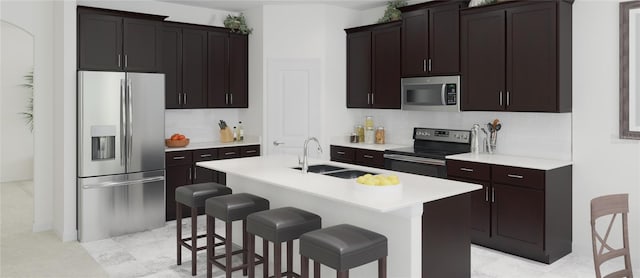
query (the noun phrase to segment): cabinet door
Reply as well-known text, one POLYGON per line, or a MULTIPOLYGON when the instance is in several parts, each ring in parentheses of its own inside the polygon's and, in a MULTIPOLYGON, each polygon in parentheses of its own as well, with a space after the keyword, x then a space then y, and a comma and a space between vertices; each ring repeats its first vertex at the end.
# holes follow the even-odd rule
MULTIPOLYGON (((171 166, 166 168, 166 221, 175 220, 176 215, 175 212, 176 211, 175 192, 176 188, 180 186, 191 184, 191 170, 192 166, 190 165, 183 165, 171 166)), ((188 210, 183 206, 183 217, 190 214, 188 210)))
POLYGON ((202 30, 183 28, 182 43, 182 73, 183 79, 182 94, 182 108, 205 108, 207 103, 206 101, 207 83, 207 32, 202 30))
POLYGON ((122 70, 123 61, 122 50, 122 17, 94 14, 86 14, 82 13, 79 15, 78 30, 78 68, 84 70, 105 70, 118 71, 122 70))
POLYGON ((394 108, 399 109, 401 106, 400 77, 401 65, 400 61, 401 57, 400 53, 401 33, 400 25, 386 29, 372 31, 372 81, 371 102, 374 108, 394 108))
POLYGON ((506 86, 507 90, 506 109, 510 111, 549 112, 557 111, 557 74, 556 3, 550 2, 546 3, 539 3, 512 8, 507 10, 507 43, 507 49, 506 86))
POLYGON ((247 157, 260 156, 260 145, 253 145, 249 146, 244 146, 240 147, 241 158, 242 157, 247 157))
POLYGON ((355 149, 355 163, 359 165, 380 168, 384 168, 384 161, 383 152, 379 151, 360 149, 355 149))
POLYGON ((163 45, 162 49, 163 71, 165 74, 165 108, 181 108, 182 76, 182 28, 166 27, 163 30, 163 45))
POLYGON ((229 87, 229 77, 228 44, 229 36, 228 32, 208 32, 208 39, 208 107, 217 108, 227 107, 229 103, 228 89, 229 87))
POLYGON ((403 13, 402 14, 402 76, 404 77, 427 76, 428 45, 428 9, 424 9, 403 13))
POLYGON ((162 23, 157 21, 124 18, 123 22, 124 38, 123 52, 124 54, 124 68, 126 71, 147 72, 158 72, 161 70, 162 46, 162 23))
POLYGON ((473 110, 495 111, 504 110, 504 106, 506 94, 505 89, 505 13, 502 9, 497 11, 463 14, 461 18, 461 68, 462 72, 461 109, 466 111, 473 110))
POLYGON ((223 148, 219 148, 218 151, 218 155, 219 159, 228 159, 237 158, 241 157, 240 149, 237 147, 227 147, 223 148))
POLYGON ((476 180, 449 176, 448 178, 452 180, 477 184, 482 185, 482 189, 471 192, 471 217, 470 222, 472 241, 486 242, 491 237, 491 206, 490 183, 476 180))
POLYGON ((544 231, 545 227, 544 214, 544 191, 534 189, 494 183, 492 195, 492 237, 502 244, 512 246, 516 248, 533 248, 537 250, 542 250, 544 246, 544 231))
POLYGON ((460 4, 433 7, 429 11, 429 57, 428 70, 430 75, 456 75, 460 73, 460 55, 459 48, 460 44, 459 33, 459 9, 460 4))
POLYGON ((370 103, 372 62, 371 61, 371 31, 358 32, 347 34, 347 108, 367 108, 371 107, 370 103))
POLYGON ((248 108, 248 36, 240 34, 230 34, 229 37, 229 85, 228 90, 230 95, 229 98, 229 107, 240 108, 248 108))

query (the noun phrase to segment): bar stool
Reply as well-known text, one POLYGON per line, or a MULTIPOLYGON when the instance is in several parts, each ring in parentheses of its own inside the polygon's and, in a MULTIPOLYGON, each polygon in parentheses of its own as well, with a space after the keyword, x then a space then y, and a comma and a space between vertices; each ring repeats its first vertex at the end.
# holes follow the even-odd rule
MULTIPOLYGON (((240 193, 210 198, 206 200, 205 210, 207 217, 207 277, 212 278, 212 263, 226 272, 226 278, 230 278, 233 271, 243 269, 243 275, 247 275, 247 271, 248 265, 247 261, 248 253, 246 247, 247 246, 246 219, 249 214, 269 209, 269 201, 263 198, 247 193, 240 193), (213 247, 215 224, 215 217, 225 222, 226 237, 225 242, 225 253, 215 257, 213 247), (232 221, 242 220, 243 230, 242 250, 232 251, 232 221), (232 267, 232 255, 243 253, 243 263, 238 266, 232 267), (225 265, 221 264, 216 260, 225 257, 225 265)), ((262 256, 255 256, 259 258, 255 265, 263 262, 262 256)))
POLYGON ((255 266, 252 262, 255 251, 255 235, 260 236, 263 240, 263 256, 264 260, 263 269, 263 277, 268 278, 268 250, 269 242, 273 242, 274 246, 274 277, 279 278, 283 276, 290 277, 299 277, 301 276, 293 271, 293 240, 297 239, 303 234, 321 228, 321 217, 315 214, 299 209, 291 207, 285 207, 266 211, 258 212, 252 214, 247 217, 247 226, 249 257, 249 278, 255 278, 255 266), (281 267, 281 246, 283 242, 287 242, 287 271, 282 274, 281 267))
MULTIPOLYGON (((181 186, 175 189, 176 212, 177 246, 177 265, 181 265, 181 247, 183 246, 192 252, 192 276, 196 276, 196 255, 197 251, 204 250, 207 246, 197 248, 197 239, 208 236, 205 234, 197 235, 197 222, 198 208, 205 207, 205 200, 212 197, 231 194, 232 190, 226 186, 211 182, 209 183, 203 183, 181 186), (191 208, 191 237, 182 239, 182 207, 183 205, 191 208), (186 242, 191 241, 191 246, 186 242)), ((215 237, 224 241, 224 238, 216 234, 215 237)), ((224 244, 222 241, 215 246, 224 244)))
POLYGON ((337 278, 348 278, 349 270, 376 260, 378 261, 378 278, 386 278, 387 266, 387 238, 377 233, 348 224, 342 224, 306 233, 300 236, 301 272, 303 278, 309 278, 309 259, 314 259, 314 278, 320 278, 320 263, 337 270, 337 278))

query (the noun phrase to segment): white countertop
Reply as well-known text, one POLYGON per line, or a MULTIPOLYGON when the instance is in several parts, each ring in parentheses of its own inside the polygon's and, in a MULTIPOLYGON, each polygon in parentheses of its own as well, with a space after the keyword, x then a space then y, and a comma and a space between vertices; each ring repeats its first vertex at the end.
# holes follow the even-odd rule
POLYGON ((272 155, 265 156, 203 162, 199 162, 195 165, 235 175, 241 176, 283 188, 302 192, 332 200, 341 202, 380 212, 388 212, 469 192, 483 188, 480 185, 386 170, 329 161, 310 159, 310 165, 325 164, 389 175, 393 174, 398 176, 402 185, 402 192, 395 198, 370 198, 363 198, 360 189, 353 179, 345 179, 314 173, 303 174, 300 170, 290 169, 298 166, 297 157, 288 155, 272 155))
POLYGON ((517 156, 497 154, 480 153, 480 154, 465 153, 463 154, 459 154, 446 156, 446 159, 466 161, 490 164, 508 166, 541 170, 550 170, 570 165, 572 165, 572 161, 557 160, 517 156))
POLYGON ((260 143, 259 137, 248 137, 242 141, 238 141, 227 143, 223 143, 218 141, 214 142, 203 142, 191 143, 184 147, 174 148, 170 148, 165 146, 165 152, 182 151, 202 149, 217 148, 230 147, 234 147, 252 145, 259 145, 260 143))
POLYGON ((342 146, 345 147, 365 149, 369 150, 382 151, 389 149, 409 147, 409 145, 389 144, 377 144, 355 143, 351 143, 345 139, 339 138, 341 139, 335 138, 331 141, 330 145, 342 146))

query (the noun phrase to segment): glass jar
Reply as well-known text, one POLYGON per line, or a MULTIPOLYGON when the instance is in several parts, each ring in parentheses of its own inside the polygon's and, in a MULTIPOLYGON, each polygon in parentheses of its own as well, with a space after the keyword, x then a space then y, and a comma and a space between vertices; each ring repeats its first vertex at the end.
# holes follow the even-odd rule
POLYGON ((350 137, 350 143, 358 143, 358 136, 355 132, 351 134, 350 137))
POLYGON ((378 144, 384 144, 385 142, 385 131, 383 127, 379 127, 376 129, 375 136, 375 143, 378 144))
POLYGON ((365 119, 365 129, 371 128, 372 130, 374 127, 373 117, 371 116, 366 116, 365 119))
POLYGON ((366 128, 364 132, 364 143, 369 144, 373 144, 374 142, 374 129, 372 128, 366 128))
POLYGON ((365 141, 364 127, 361 125, 357 125, 356 127, 356 131, 358 138, 358 142, 362 143, 363 142, 365 141))

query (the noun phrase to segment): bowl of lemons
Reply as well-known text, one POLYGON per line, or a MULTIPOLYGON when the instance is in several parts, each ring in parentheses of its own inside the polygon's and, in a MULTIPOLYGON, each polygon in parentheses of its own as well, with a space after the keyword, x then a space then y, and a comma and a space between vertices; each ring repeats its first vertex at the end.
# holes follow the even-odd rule
POLYGON ((371 199, 372 198, 377 199, 381 198, 390 199, 396 199, 402 197, 402 184, 396 175, 388 175, 380 174, 376 175, 366 174, 355 179, 355 191, 358 196, 371 199))

